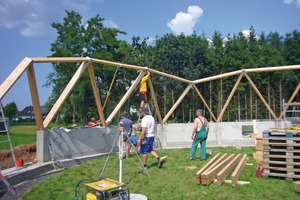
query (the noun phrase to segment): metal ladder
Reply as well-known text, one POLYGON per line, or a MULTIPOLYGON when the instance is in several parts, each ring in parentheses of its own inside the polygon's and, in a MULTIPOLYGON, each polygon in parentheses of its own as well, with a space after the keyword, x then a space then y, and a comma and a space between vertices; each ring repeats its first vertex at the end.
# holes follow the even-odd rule
POLYGON ((1 100, 0 101, 0 135, 6 135, 6 139, 5 136, 3 139, 1 136, 0 141, 0 146, 3 146, 3 144, 9 144, 10 150, 12 156, 12 160, 10 161, 0 161, 0 172, 1 170, 1 166, 5 163, 13 163, 15 168, 16 166, 16 159, 13 148, 11 141, 10 136, 8 129, 7 122, 4 114, 3 107, 1 100))

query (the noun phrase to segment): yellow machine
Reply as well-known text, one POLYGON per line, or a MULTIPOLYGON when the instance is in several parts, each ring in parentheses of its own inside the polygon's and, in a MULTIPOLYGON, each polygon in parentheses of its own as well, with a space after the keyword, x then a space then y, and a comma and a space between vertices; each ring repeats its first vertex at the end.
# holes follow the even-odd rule
POLYGON ((129 189, 126 184, 107 178, 105 178, 105 179, 94 182, 84 184, 91 190, 86 196, 86 200, 103 200, 107 199, 111 200, 116 199, 130 199, 129 193, 129 189), (128 190, 127 191, 126 193, 124 189, 128 190))
POLYGON ((81 182, 86 188, 88 192, 85 197, 86 200, 130 200, 129 187, 125 184, 112 179, 106 178, 102 178, 104 179, 94 181, 92 182, 81 182))
MULTIPOLYGON (((113 144, 116 144, 119 140, 119 181, 103 177, 104 172, 108 163, 109 159, 113 152, 115 145, 112 146, 106 160, 101 172, 99 180, 93 181, 82 180, 76 185, 75 194, 75 200, 80 200, 78 199, 85 200, 83 199, 90 200, 129 200, 130 198, 129 187, 122 182, 122 163, 123 157, 124 139, 125 136, 134 149, 134 145, 132 144, 128 135, 124 130, 123 124, 119 123, 118 133, 115 137, 113 144), (81 187, 85 188, 83 191, 81 187)), ((137 153, 136 153, 142 167, 145 173, 149 176, 149 175, 140 158, 137 153)))

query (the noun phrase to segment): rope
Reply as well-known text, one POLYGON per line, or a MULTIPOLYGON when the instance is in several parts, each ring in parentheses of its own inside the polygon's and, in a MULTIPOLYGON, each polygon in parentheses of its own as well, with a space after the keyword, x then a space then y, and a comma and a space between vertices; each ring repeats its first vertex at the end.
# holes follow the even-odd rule
POLYGON ((108 91, 103 105, 103 110, 104 110, 107 104, 107 102, 111 93, 112 87, 114 83, 118 69, 120 68, 118 66, 117 69, 116 69, 114 74, 113 77, 113 78, 108 91))

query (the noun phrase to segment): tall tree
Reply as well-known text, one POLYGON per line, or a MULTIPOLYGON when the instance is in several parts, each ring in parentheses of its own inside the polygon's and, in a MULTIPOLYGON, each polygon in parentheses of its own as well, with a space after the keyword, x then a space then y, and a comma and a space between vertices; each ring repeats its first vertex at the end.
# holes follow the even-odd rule
MULTIPOLYGON (((56 29, 58 36, 56 40, 52 45, 51 49, 53 57, 74 57, 87 56, 109 60, 121 59, 118 53, 119 42, 116 38, 119 33, 124 33, 115 28, 108 28, 103 25, 103 19, 98 15, 95 17, 88 20, 85 25, 80 14, 73 11, 66 11, 67 15, 62 23, 52 23, 52 27, 56 29)), ((65 122, 69 123, 81 120, 84 125, 87 121, 87 118, 96 115, 95 103, 88 75, 86 71, 75 87, 61 110, 64 114, 65 122)), ((53 63, 53 71, 48 76, 46 86, 53 86, 51 98, 48 102, 54 102, 60 94, 81 63, 53 63)), ((113 74, 114 69, 110 68, 97 67, 97 65, 94 65, 95 74, 98 86, 107 86, 108 78, 108 74, 113 74)))
POLYGON ((15 102, 11 102, 7 104, 3 107, 3 109, 5 117, 12 118, 16 117, 16 113, 17 115, 18 110, 17 106, 15 102))

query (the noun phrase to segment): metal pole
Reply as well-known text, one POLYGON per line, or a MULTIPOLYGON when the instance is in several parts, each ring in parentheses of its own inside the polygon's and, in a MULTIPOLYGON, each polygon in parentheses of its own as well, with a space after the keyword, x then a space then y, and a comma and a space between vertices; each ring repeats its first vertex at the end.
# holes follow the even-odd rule
POLYGON ((123 154, 124 142, 123 140, 124 130, 122 130, 119 136, 119 182, 122 182, 122 166, 123 154))

